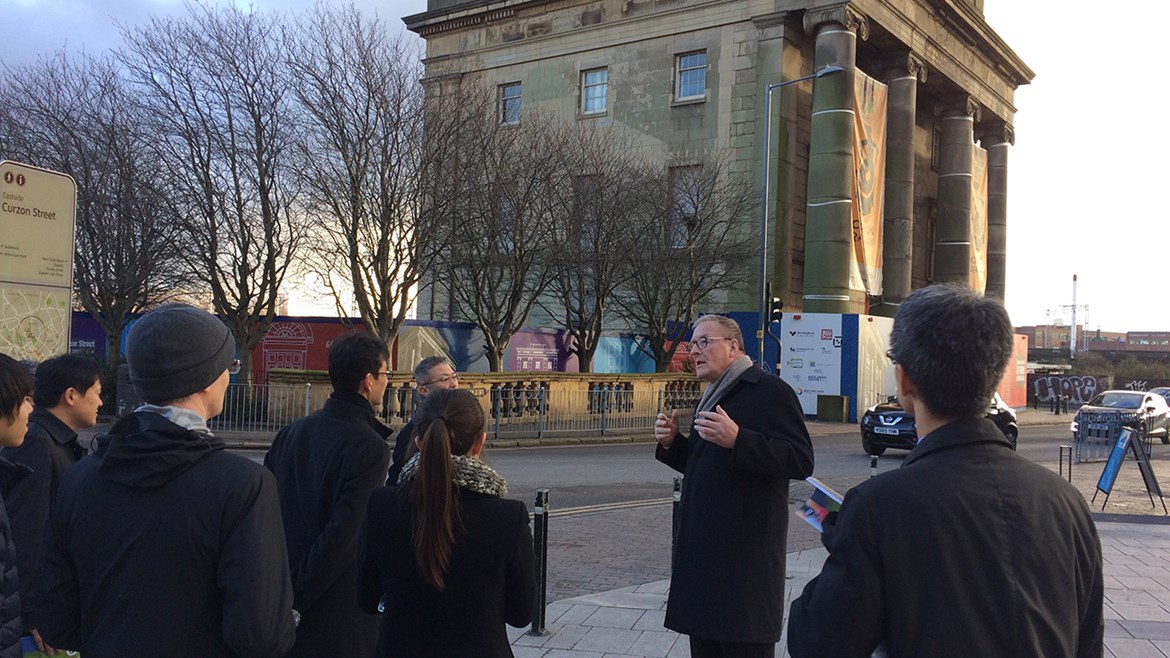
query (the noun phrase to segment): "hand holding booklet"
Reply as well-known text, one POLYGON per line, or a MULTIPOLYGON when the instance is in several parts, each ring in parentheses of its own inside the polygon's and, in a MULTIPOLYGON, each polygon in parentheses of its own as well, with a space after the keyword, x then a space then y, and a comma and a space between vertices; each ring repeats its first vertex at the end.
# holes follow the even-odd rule
POLYGON ((800 508, 802 518, 819 532, 823 532, 823 521, 829 514, 840 510, 843 497, 837 492, 814 477, 809 477, 805 480, 814 486, 810 496, 800 508))

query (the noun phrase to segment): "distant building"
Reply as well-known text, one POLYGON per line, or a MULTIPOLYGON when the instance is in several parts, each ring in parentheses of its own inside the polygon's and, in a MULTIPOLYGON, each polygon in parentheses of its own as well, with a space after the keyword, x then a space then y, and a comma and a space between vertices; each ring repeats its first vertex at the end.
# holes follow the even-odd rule
MULTIPOLYGON (((571 119, 627 130, 645 145, 663 150, 698 149, 730 153, 732 171, 758 188, 765 153, 775 158, 769 208, 769 280, 788 311, 892 314, 912 289, 937 281, 965 281, 1002 298, 1005 287, 1008 152, 1014 140, 1014 91, 1035 75, 983 19, 983 0, 864 0, 832 3, 794 0, 429 0, 427 12, 403 18, 408 28, 426 39, 425 84, 429 89, 469 82, 496 87, 500 123, 523 122, 525 108, 538 107, 571 119), (884 134, 858 139, 854 122, 880 94, 868 78, 885 85, 884 134), (845 70, 774 90, 772 144, 762 142, 765 87, 811 74, 836 65, 845 70), (854 153, 867 167, 854 179, 854 153), (860 232, 858 217, 877 219, 860 232), (864 159, 869 150, 885 156, 864 159)), ((421 292, 419 309, 449 310, 442 288, 432 281, 421 292)), ((728 292, 728 310, 756 310, 755 286, 728 292)), ((760 216, 757 211, 742 218, 743 231, 760 233, 760 216)))

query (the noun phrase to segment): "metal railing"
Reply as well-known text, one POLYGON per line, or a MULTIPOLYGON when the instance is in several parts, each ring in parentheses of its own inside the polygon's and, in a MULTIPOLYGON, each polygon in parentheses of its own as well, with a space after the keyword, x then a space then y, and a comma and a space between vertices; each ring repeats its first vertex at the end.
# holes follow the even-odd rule
MULTIPOLYGON (((699 394, 697 386, 670 386, 653 389, 639 389, 619 383, 586 386, 579 390, 551 390, 541 385, 476 387, 468 389, 481 400, 487 419, 487 431, 492 438, 540 438, 546 436, 564 436, 652 432, 657 413, 679 410, 681 427, 688 426, 699 394)), ((331 391, 328 387, 305 384, 278 384, 230 385, 226 394, 223 411, 208 424, 213 431, 273 432, 321 408, 331 391)), ((409 420, 418 401, 414 388, 387 389, 380 418, 394 430, 409 420)))

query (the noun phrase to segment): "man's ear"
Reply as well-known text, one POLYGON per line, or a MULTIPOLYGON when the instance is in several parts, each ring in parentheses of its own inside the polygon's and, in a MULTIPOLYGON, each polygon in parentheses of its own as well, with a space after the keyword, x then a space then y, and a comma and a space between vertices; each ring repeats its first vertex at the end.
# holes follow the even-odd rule
POLYGON ((76 402, 78 398, 82 397, 80 393, 73 387, 68 387, 60 396, 58 403, 68 406, 73 406, 76 402))
MULTIPOLYGON (((917 387, 904 369, 901 364, 895 364, 895 378, 896 390, 899 400, 904 400, 908 399, 912 402, 918 399, 917 387)), ((903 401, 903 407, 907 406, 903 401)), ((910 408, 905 410, 912 411, 910 408)))

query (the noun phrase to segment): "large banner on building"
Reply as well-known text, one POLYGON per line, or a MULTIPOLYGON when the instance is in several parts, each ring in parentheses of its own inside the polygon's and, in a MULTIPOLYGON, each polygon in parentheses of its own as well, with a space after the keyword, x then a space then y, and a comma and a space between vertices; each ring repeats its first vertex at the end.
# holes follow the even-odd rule
POLYGON ((971 251, 971 262, 969 266, 970 285, 972 289, 981 293, 985 292, 987 280, 987 259, 988 225, 987 207, 988 189, 987 150, 973 144, 971 191, 972 199, 970 221, 971 251))
POLYGON ((815 415, 817 411, 817 399, 819 395, 841 395, 841 378, 843 340, 842 329, 843 314, 802 313, 789 315, 783 319, 781 335, 783 346, 780 376, 796 391, 805 415, 815 415))
POLYGON ((850 289, 862 291, 871 296, 881 295, 882 289, 882 225, 883 221, 886 136, 887 86, 855 70, 855 90, 853 104, 855 126, 853 151, 852 242, 850 281, 850 289))

